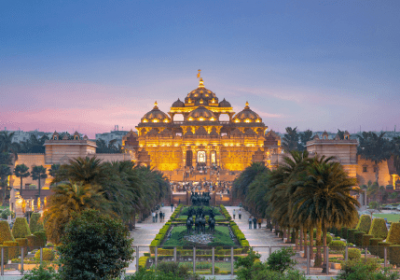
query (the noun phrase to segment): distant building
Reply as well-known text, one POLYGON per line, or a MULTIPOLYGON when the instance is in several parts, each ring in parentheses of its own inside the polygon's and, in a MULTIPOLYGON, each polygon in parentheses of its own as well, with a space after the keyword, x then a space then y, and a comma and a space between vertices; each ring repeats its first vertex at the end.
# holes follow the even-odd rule
POLYGON ((106 143, 108 145, 110 141, 115 140, 113 139, 117 140, 114 145, 117 147, 120 145, 122 146, 122 139, 129 131, 116 130, 114 131, 113 131, 105 133, 100 133, 96 134, 96 140, 104 140, 106 143))

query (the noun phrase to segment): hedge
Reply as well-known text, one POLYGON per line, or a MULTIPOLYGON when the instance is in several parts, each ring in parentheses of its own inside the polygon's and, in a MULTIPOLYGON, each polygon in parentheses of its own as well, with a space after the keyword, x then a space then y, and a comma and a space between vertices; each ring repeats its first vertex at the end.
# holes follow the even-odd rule
POLYGON ((41 216, 39 213, 32 213, 30 220, 30 222, 29 226, 31 233, 36 232, 44 230, 43 224, 40 220, 41 216))
POLYGON ((331 242, 329 246, 330 250, 340 251, 345 249, 346 245, 347 244, 343 241, 337 240, 335 240, 331 242))
POLYGON ((394 222, 396 223, 392 223, 386 240, 391 243, 394 244, 400 244, 400 223, 398 222, 394 222))
POLYGON ((220 205, 221 211, 227 220, 230 221, 232 219, 229 213, 226 209, 224 205, 220 204, 222 205, 220 205))
POLYGON ((358 231, 354 233, 354 237, 356 246, 360 247, 362 246, 363 236, 365 233, 362 231, 358 231))
POLYGON ((370 241, 370 248, 369 248, 372 255, 378 255, 378 243, 382 242, 384 240, 381 238, 371 238, 370 241))
POLYGON ((34 232, 33 235, 34 235, 38 238, 39 242, 38 242, 37 246, 41 247, 45 247, 46 243, 47 243, 47 239, 45 231, 41 231, 37 232, 34 232))
POLYGON ((347 239, 348 237, 348 228, 344 227, 341 229, 341 232, 340 237, 344 239, 347 239))
POLYGON ((369 247, 370 245, 370 239, 374 237, 372 235, 364 234, 362 238, 362 247, 365 248, 369 247))
POLYGON ((6 247, 2 245, 0 245, 0 251, 2 247, 3 248, 4 248, 3 252, 4 256, 3 254, 4 260, 4 264, 7 264, 9 259, 8 256, 8 252, 7 247, 6 247))
POLYGON ((371 228, 368 234, 375 236, 373 237, 375 238, 379 238, 386 239, 388 233, 386 225, 385 220, 381 218, 375 218, 372 222, 371 228))
MULTIPOLYGON (((51 249, 47 248, 43 248, 42 251, 42 252, 43 261, 53 261, 55 257, 54 251, 51 249)), ((40 250, 38 250, 35 254, 35 259, 40 260, 40 250)))
POLYGON ((26 256, 28 252, 27 246, 28 244, 28 239, 26 238, 16 238, 16 243, 17 241, 19 248, 20 246, 19 250, 20 250, 22 246, 24 249, 24 256, 26 256))
POLYGON ((392 244, 388 242, 379 242, 378 245, 378 255, 380 258, 384 258, 384 248, 386 247, 390 247, 392 244))
POLYGON ((348 236, 347 240, 349 243, 353 243, 354 245, 355 241, 355 237, 354 234, 358 231, 354 229, 349 229, 348 232, 348 236))
POLYGON ((26 238, 26 236, 31 235, 31 233, 26 218, 21 217, 17 217, 13 226, 12 231, 14 238, 26 238))
MULTIPOLYGON (((348 256, 349 260, 359 260, 361 257, 361 251, 359 249, 355 248, 349 248, 348 251, 348 256)), ((343 254, 344 258, 345 256, 345 251, 343 254)))
POLYGON ((38 237, 34 235, 29 235, 31 236, 27 236, 28 244, 28 251, 33 251, 31 250, 38 249, 40 247, 41 241, 38 237))
POLYGON ((183 205, 181 203, 180 205, 176 207, 174 212, 172 214, 170 218, 170 220, 174 221, 176 218, 176 217, 180 212, 183 205))
POLYGON ((360 218, 356 228, 359 231, 361 231, 365 233, 368 233, 370 229, 372 221, 370 215, 362 215, 360 218))
POLYGON ((15 241, 10 229, 9 225, 7 221, 0 221, 0 244, 2 244, 6 241, 15 241))
POLYGON ((20 255, 18 246, 18 242, 14 241, 5 241, 3 244, 4 247, 7 247, 8 255, 9 259, 13 259, 18 257, 20 255))
POLYGON ((395 265, 399 267, 400 265, 400 245, 391 245, 389 248, 388 256, 389 258, 390 264, 395 265))
POLYGON ((139 268, 146 268, 147 260, 150 258, 147 256, 143 256, 139 258, 139 268))

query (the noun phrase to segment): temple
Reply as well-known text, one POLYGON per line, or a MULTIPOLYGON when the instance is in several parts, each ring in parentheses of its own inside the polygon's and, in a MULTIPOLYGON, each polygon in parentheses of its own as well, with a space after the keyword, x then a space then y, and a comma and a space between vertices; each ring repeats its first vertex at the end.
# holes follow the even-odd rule
POLYGON ((196 180, 197 175, 206 175, 203 179, 212 180, 232 181, 236 176, 238 172, 242 171, 253 162, 263 162, 268 165, 267 153, 277 153, 280 149, 280 138, 274 133, 265 134, 268 127, 263 122, 262 118, 252 110, 248 101, 242 111, 235 113, 230 103, 226 99, 220 100, 215 93, 205 87, 203 79, 200 78, 198 87, 187 94, 183 102, 179 99, 173 103, 168 114, 161 111, 155 102, 153 109, 142 117, 140 123, 136 126, 137 134, 133 131, 124 137, 123 145, 127 152, 133 153, 138 163, 162 171, 174 181, 196 180), (183 115, 183 121, 175 121, 177 115, 183 115), (221 115, 227 115, 227 121, 220 120, 221 115))

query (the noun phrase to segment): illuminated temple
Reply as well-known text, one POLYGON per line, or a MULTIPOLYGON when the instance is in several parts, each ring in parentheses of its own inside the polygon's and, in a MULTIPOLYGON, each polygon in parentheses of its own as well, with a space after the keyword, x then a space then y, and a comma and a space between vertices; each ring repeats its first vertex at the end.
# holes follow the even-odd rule
POLYGON ((220 101, 215 93, 205 87, 201 77, 198 87, 187 94, 184 101, 178 100, 173 103, 167 115, 158 108, 156 101, 152 110, 147 113, 141 118, 141 122, 136 126, 137 134, 132 131, 124 137, 123 142, 124 148, 129 152, 134 154, 138 164, 149 166, 163 172, 173 180, 181 180, 196 179, 187 177, 199 175, 197 172, 205 173, 204 170, 208 170, 206 180, 212 180, 217 175, 223 177, 218 179, 230 181, 234 179, 239 171, 243 170, 253 162, 264 162, 269 166, 268 157, 269 153, 278 153, 280 149, 280 138, 273 132, 266 134, 267 127, 260 116, 252 110, 247 102, 242 111, 235 113, 230 103, 224 99, 220 101), (221 115, 227 115, 230 121, 220 121, 221 115), (183 115, 183 121, 175 121, 174 118, 178 115, 183 115))

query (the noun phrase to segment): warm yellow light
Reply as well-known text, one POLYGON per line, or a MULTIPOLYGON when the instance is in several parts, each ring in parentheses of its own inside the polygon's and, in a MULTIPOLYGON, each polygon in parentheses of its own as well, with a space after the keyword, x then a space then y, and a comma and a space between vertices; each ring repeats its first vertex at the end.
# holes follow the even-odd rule
POLYGON ((200 116, 199 121, 203 121, 205 119, 201 117, 200 116))
POLYGON ((215 119, 213 117, 209 120, 214 121, 215 119))
POLYGON ((168 119, 165 119, 164 122, 167 123, 169 122, 168 119))
POLYGON ((157 123, 158 121, 158 119, 153 119, 153 121, 151 122, 157 123))
POLYGON ((193 121, 193 118, 191 117, 190 116, 189 121, 193 121))
POLYGON ((259 123, 262 121, 259 119, 257 119, 256 122, 259 123))
POLYGON ((246 119, 245 121, 246 123, 250 123, 250 119, 246 119))
POLYGON ((239 123, 240 122, 239 119, 235 119, 235 123, 239 123))
POLYGON ((148 122, 147 119, 144 119, 143 122, 146 123, 148 122))

